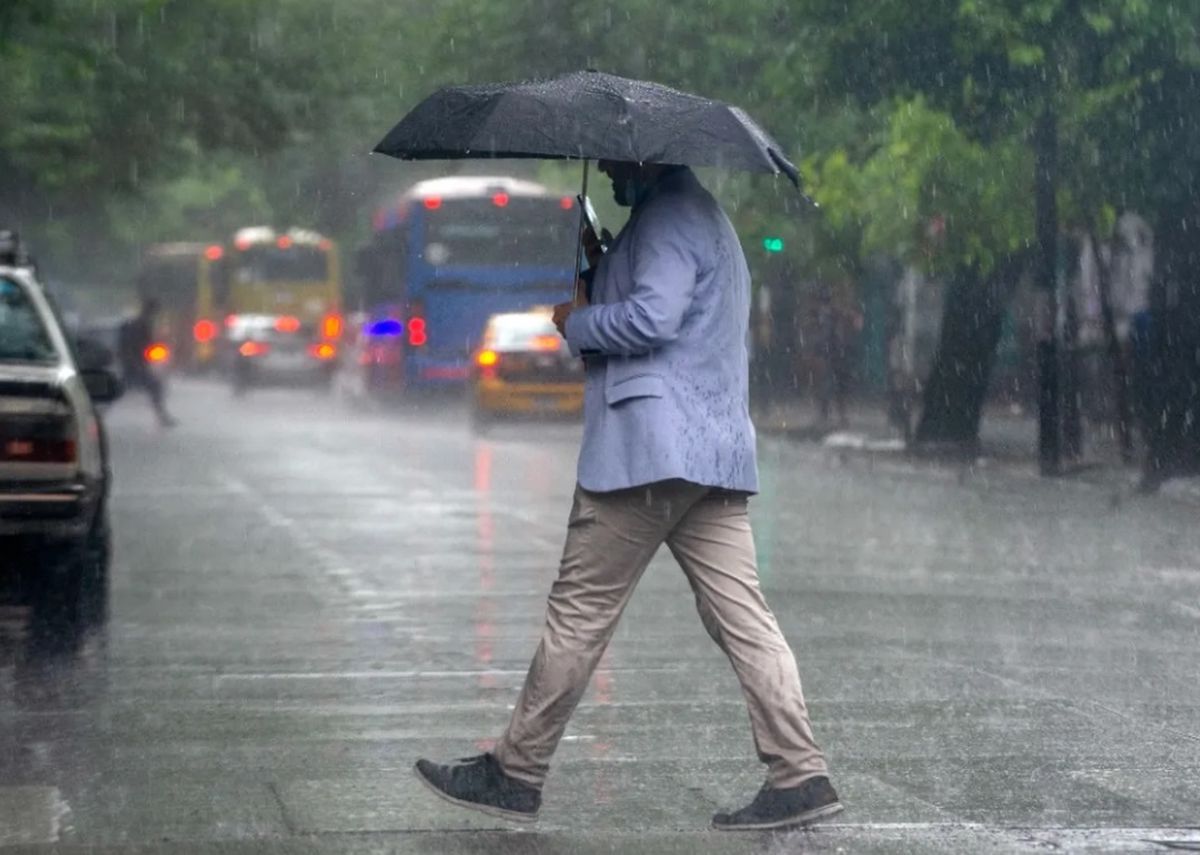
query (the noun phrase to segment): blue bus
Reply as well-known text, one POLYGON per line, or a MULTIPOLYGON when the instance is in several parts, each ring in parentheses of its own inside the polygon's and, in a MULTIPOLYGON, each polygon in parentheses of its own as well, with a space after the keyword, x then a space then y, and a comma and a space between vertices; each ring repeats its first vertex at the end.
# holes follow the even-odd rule
POLYGON ((369 393, 399 392, 411 388, 462 385, 469 379, 471 356, 490 316, 563 302, 571 297, 579 212, 574 196, 549 193, 541 184, 507 177, 457 176, 421 181, 374 214, 372 239, 356 256, 365 316, 357 348, 357 361, 369 393))

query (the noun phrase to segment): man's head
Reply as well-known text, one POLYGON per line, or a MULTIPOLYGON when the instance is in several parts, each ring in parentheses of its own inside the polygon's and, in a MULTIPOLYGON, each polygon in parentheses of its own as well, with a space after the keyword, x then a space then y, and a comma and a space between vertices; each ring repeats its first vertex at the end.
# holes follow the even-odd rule
POLYGON ((642 195, 668 167, 662 164, 642 163, 623 161, 599 160, 598 169, 612 181, 614 199, 619 206, 632 207, 639 201, 642 195))

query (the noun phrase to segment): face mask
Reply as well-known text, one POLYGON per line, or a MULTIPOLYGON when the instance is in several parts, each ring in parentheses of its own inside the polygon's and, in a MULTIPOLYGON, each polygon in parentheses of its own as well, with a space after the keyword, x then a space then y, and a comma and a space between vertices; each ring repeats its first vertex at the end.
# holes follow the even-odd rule
POLYGON ((619 206, 626 207, 631 207, 635 204, 638 193, 638 183, 635 177, 629 177, 622 180, 613 181, 614 197, 615 201, 619 206))
POLYGON ((646 192, 648 188, 637 174, 619 181, 614 180, 614 198, 617 204, 623 207, 632 207, 639 203, 646 192))

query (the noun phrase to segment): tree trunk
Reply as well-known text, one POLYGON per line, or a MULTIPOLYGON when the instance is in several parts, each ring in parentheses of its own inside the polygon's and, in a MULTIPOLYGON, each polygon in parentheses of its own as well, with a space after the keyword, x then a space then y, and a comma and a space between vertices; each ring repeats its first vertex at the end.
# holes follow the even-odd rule
POLYGON ((938 350, 925 387, 922 412, 915 437, 917 447, 948 446, 961 453, 974 454, 978 449, 980 424, 996 350, 1002 331, 1003 319, 1015 276, 1015 265, 1000 265, 989 277, 981 277, 975 270, 962 270, 951 282, 947 292, 938 350))
POLYGON ((1114 309, 1112 303, 1112 279, 1111 260, 1105 260, 1097 234, 1093 229, 1088 236, 1097 267, 1102 316, 1115 393, 1116 420, 1122 461, 1127 464, 1133 461, 1133 441, 1132 432, 1133 416, 1129 399, 1129 374, 1123 347, 1117 333, 1114 309))
POLYGON ((1200 207, 1190 200, 1182 210, 1164 211, 1156 233, 1156 286, 1152 301, 1151 321, 1142 356, 1136 364, 1136 379, 1148 449, 1143 472, 1143 488, 1151 491, 1167 478, 1200 473, 1200 325, 1196 320, 1200 315, 1200 250, 1194 237, 1200 226, 1200 207))
POLYGON ((1034 135, 1035 175, 1035 220, 1037 244, 1037 259, 1035 271, 1035 285, 1041 292, 1042 306, 1037 345, 1039 420, 1039 461, 1041 475, 1057 475, 1061 466, 1060 423, 1060 388, 1057 326, 1058 306, 1057 298, 1058 278, 1058 217, 1056 200, 1058 148, 1057 116, 1052 105, 1048 105, 1038 120, 1034 135))

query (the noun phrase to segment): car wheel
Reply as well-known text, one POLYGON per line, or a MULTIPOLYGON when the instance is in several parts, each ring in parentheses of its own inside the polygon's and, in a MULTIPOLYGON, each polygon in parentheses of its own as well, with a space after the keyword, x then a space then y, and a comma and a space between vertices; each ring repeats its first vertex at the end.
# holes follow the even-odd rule
POLYGON ((43 545, 27 564, 28 582, 26 587, 31 614, 31 633, 41 645, 69 644, 78 638, 84 625, 83 593, 85 588, 86 562, 84 544, 76 540, 43 545))
POLYGON ((110 569, 112 552, 111 541, 111 527, 106 511, 101 511, 82 549, 82 558, 84 565, 81 572, 81 583, 79 611, 82 621, 87 624, 104 623, 108 615, 110 569))

